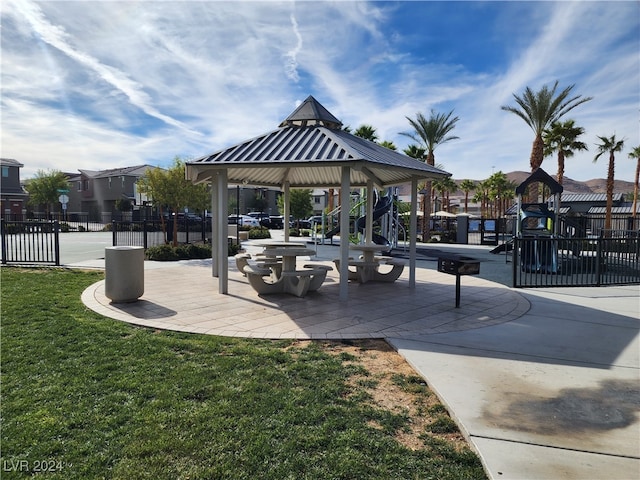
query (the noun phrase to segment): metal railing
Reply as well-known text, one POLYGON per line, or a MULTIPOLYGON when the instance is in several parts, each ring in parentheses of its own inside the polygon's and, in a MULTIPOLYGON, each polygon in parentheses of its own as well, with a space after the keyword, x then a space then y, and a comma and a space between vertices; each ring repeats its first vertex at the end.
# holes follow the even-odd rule
POLYGON ((592 286, 640 284, 640 239, 637 231, 626 232, 617 232, 615 236, 604 236, 605 231, 600 237, 563 238, 535 237, 513 238, 513 288, 529 287, 592 286))
POLYGON ((0 218, 1 264, 31 264, 60 265, 60 246, 59 239, 60 227, 58 221, 7 221, 0 218))
MULTIPOLYGON (((147 220, 143 221, 112 221, 111 225, 112 233, 112 242, 113 246, 141 246, 146 249, 152 246, 160 245, 173 241, 173 224, 171 220, 165 222, 165 232, 162 228, 162 224, 160 220, 147 220)), ((205 220, 193 222, 185 220, 178 223, 177 239, 178 243, 183 244, 197 242, 206 242, 210 240, 211 232, 211 224, 205 220)))

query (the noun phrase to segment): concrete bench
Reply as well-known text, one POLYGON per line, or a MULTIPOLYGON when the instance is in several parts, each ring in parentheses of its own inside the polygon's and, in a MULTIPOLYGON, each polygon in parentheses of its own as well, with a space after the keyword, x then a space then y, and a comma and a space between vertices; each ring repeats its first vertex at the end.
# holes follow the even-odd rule
POLYGON ((315 291, 319 289, 322 285, 326 279, 326 276, 328 272, 333 270, 333 267, 321 264, 305 264, 304 268, 310 269, 316 273, 311 279, 309 291, 315 291))
MULTIPOLYGON (((401 259, 385 256, 374 257, 374 261, 355 260, 350 257, 349 262, 349 267, 356 267, 355 271, 349 269, 348 278, 350 280, 365 283, 369 281, 392 282, 396 281, 403 271, 405 264, 401 259), (378 271, 381 264, 391 265, 393 269, 385 273, 378 271)), ((340 259, 333 259, 339 272, 340 266, 340 259)))
POLYGON ((235 260, 238 271, 239 271, 245 276, 247 275, 246 274, 244 270, 245 267, 249 265, 248 261, 251 259, 251 255, 246 253, 243 253, 235 255, 235 260))

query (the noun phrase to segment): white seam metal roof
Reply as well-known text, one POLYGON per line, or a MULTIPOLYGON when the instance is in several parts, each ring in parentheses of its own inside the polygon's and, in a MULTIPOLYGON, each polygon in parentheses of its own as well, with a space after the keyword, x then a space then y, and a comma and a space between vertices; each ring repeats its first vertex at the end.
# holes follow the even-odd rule
POLYGON ((449 173, 341 130, 331 129, 321 125, 307 126, 293 126, 289 125, 187 163, 187 176, 194 181, 206 181, 217 170, 226 168, 229 182, 268 186, 281 186, 288 180, 291 186, 308 188, 332 186, 339 186, 341 181, 341 166, 351 165, 351 186, 364 186, 369 178, 381 187, 396 185, 410 181, 413 177, 424 178, 442 178, 450 175, 449 173))
POLYGON ((207 181, 220 170, 226 170, 228 183, 281 187, 288 181, 290 186, 308 188, 340 186, 341 182, 342 166, 351 166, 350 186, 365 186, 369 180, 382 187, 407 183, 413 179, 438 178, 447 177, 449 173, 341 130, 341 122, 314 98, 310 96, 281 123, 278 129, 185 164, 187 178, 195 182, 207 181))

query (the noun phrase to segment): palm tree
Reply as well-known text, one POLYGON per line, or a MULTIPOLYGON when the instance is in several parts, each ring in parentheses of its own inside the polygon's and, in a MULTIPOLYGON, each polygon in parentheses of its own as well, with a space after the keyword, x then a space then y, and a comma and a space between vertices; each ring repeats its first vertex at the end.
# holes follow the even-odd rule
MULTIPOLYGON (((556 81, 551 89, 545 84, 539 91, 534 92, 527 86, 522 96, 513 94, 517 106, 502 106, 500 109, 513 113, 523 119, 530 127, 534 131, 535 135, 530 156, 530 165, 532 173, 542 165, 544 157, 544 143, 542 135, 544 130, 567 113, 579 105, 592 99, 592 97, 581 98, 581 95, 569 97, 575 85, 570 85, 556 95, 558 81, 556 81)), ((537 184, 532 189, 531 193, 537 200, 537 184)))
POLYGON ((375 128, 370 125, 364 124, 357 128, 353 135, 360 137, 375 143, 378 138, 375 128))
POLYGON ((636 215, 637 203, 639 185, 640 175, 640 146, 638 146, 633 148, 631 152, 628 154, 629 158, 636 158, 637 162, 635 173, 634 186, 634 191, 632 209, 632 216, 635 220, 636 215))
POLYGON ((544 152, 544 157, 549 156, 557 152, 558 165, 557 180, 559 184, 563 184, 563 179, 565 167, 565 158, 569 158, 573 156, 575 151, 589 150, 586 144, 576 139, 584 133, 584 128, 575 126, 574 120, 570 119, 564 122, 557 121, 552 123, 549 129, 543 130, 544 152))
POLYGON ((467 179, 464 179, 460 184, 460 189, 465 193, 464 208, 464 212, 467 213, 468 209, 468 204, 469 192, 476 189, 476 183, 471 180, 467 179))
MULTIPOLYGON (((413 132, 400 132, 401 135, 407 136, 413 140, 422 148, 426 149, 426 158, 424 159, 428 165, 435 166, 435 158, 434 151, 437 146, 460 137, 450 135, 460 118, 456 116, 452 118, 453 110, 447 114, 435 112, 432 108, 428 119, 422 114, 418 112, 415 120, 408 117, 406 117, 410 124, 414 130, 413 132)), ((427 181, 425 185, 425 198, 428 203, 425 207, 424 211, 431 212, 431 181, 427 181)), ((423 221, 423 239, 428 238, 429 232, 428 221, 423 221)))
POLYGON ((607 197, 606 202, 605 231, 611 230, 611 217, 613 200, 614 178, 615 153, 622 151, 624 144, 624 140, 616 140, 615 135, 614 135, 609 138, 602 136, 596 137, 602 142, 596 145, 598 148, 598 152, 593 161, 596 162, 600 156, 607 152, 609 153, 609 161, 606 188, 607 197))

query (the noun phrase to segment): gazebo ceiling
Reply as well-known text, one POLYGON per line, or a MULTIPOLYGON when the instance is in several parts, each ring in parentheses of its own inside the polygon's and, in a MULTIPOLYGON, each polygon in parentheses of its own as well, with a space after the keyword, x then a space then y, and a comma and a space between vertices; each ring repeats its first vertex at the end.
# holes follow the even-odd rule
POLYGON ((187 163, 186 168, 187 178, 196 183, 208 181, 221 170, 226 170, 228 183, 280 187, 287 182, 293 187, 307 188, 340 186, 342 166, 350 166, 350 186, 365 186, 370 179, 381 188, 406 183, 413 179, 442 178, 451 174, 412 158, 356 136, 340 129, 341 123, 310 95, 281 125, 278 129, 187 163))

